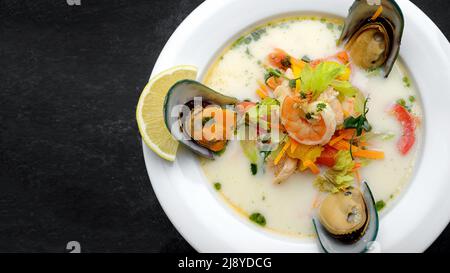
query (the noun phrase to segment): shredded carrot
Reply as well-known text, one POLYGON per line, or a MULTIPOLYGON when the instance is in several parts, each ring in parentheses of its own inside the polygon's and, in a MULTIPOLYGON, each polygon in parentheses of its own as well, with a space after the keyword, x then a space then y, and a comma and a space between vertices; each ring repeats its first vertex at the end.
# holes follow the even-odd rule
POLYGON ((279 81, 273 76, 269 78, 268 78, 266 82, 269 87, 274 90, 280 85, 279 81))
POLYGON ((345 64, 347 64, 349 61, 349 57, 346 51, 342 51, 336 54, 336 58, 338 59, 345 64))
POLYGON ((316 59, 318 60, 313 60, 310 64, 313 68, 320 64, 323 60, 321 59, 316 59))
POLYGON ((289 148, 290 143, 289 139, 285 144, 280 152, 277 156, 274 161, 274 165, 278 165, 279 162, 285 153, 288 148, 289 148))
POLYGON ((333 146, 338 142, 344 139, 346 135, 344 134, 342 134, 336 137, 334 137, 329 141, 328 145, 333 146))
POLYGON ((383 8, 381 4, 373 15, 370 20, 373 21, 375 21, 381 14, 383 10, 383 8))
POLYGON ((370 159, 384 159, 384 152, 380 151, 370 150, 363 150, 359 149, 359 150, 352 152, 353 156, 358 157, 370 159))
POLYGON ((364 141, 359 141, 359 146, 364 147, 370 146, 369 145, 369 143, 364 141))
POLYGON ((266 98, 268 95, 263 90, 259 89, 257 89, 256 92, 258 96, 262 99, 266 98))
POLYGON ((354 129, 343 129, 338 132, 340 136, 343 136, 343 139, 347 140, 351 140, 354 135, 356 130, 354 129))
POLYGON ((342 140, 341 140, 332 145, 330 145, 334 148, 338 150, 350 150, 350 146, 352 149, 352 153, 356 151, 359 151, 359 148, 356 146, 352 145, 351 146, 349 142, 342 140))
POLYGON ((261 90, 265 91, 267 93, 269 91, 267 87, 263 82, 259 81, 258 82, 258 86, 259 86, 261 90))
POLYGON ((313 174, 319 174, 320 172, 320 170, 315 163, 310 160, 307 160, 302 163, 311 170, 313 174))
POLYGON ((352 170, 355 171, 356 171, 362 167, 362 164, 360 162, 356 162, 352 170))

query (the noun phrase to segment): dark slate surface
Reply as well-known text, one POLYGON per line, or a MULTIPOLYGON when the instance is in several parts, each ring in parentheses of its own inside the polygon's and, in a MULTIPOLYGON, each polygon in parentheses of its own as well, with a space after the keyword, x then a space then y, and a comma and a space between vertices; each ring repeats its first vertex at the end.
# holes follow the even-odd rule
MULTIPOLYGON (((0 0, 0 128, 0 252, 64 252, 67 241, 78 240, 84 252, 190 252, 194 251, 175 229, 163 212, 152 190, 143 161, 140 138, 135 122, 135 106, 160 51, 175 28, 201 1, 179 0, 175 1, 113 0, 90 1, 81 0, 81 6, 68 6, 65 0, 18 1, 14 0, 0 0)), ((417 4, 439 25, 446 35, 450 35, 450 23, 447 19, 450 2, 446 0, 421 1, 417 0, 417 4)), ((450 250, 450 231, 448 227, 429 250, 433 252, 450 250)))

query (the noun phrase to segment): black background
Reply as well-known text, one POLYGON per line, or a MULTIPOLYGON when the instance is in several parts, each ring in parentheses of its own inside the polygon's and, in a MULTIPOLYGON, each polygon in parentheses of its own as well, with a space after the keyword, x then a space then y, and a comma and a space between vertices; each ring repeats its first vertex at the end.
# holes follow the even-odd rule
MULTIPOLYGON (((140 138, 135 121, 135 106, 160 51, 171 34, 186 16, 203 1, 182 0, 170 1, 81 0, 81 6, 68 6, 65 0, 0 0, 0 252, 65 252, 66 242, 74 240, 79 241, 83 252, 190 252, 194 251, 175 229, 163 212, 153 192, 144 164, 140 138)), ((450 4, 448 0, 412 0, 439 26, 446 36, 450 36, 450 23, 448 19, 450 4)), ((448 227, 428 251, 450 251, 450 230, 448 227)))

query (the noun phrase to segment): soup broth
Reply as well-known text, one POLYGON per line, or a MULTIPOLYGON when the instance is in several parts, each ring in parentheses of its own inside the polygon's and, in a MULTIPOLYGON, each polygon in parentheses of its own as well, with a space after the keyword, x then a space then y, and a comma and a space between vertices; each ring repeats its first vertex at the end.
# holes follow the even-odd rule
MULTIPOLYGON (((312 60, 326 58, 344 49, 335 45, 344 23, 339 19, 316 16, 304 16, 273 21, 259 27, 244 35, 225 49, 213 63, 206 74, 203 82, 214 90, 244 100, 256 101, 260 99, 255 92, 258 88, 258 82, 264 82, 268 54, 279 47, 293 56, 300 59, 305 57, 312 60)), ((247 218, 253 213, 258 212, 265 217, 267 229, 295 236, 312 236, 314 232, 311 219, 314 205, 320 193, 313 183, 316 176, 309 171, 297 172, 280 184, 273 184, 274 175, 268 166, 260 166, 256 175, 252 174, 248 160, 244 155, 238 141, 229 141, 225 152, 214 160, 201 160, 201 165, 205 175, 212 186, 217 183, 221 184, 219 193, 228 204, 235 208, 237 212, 247 218)), ((361 179, 367 181, 372 190, 380 209, 385 205, 389 207, 411 179, 420 145, 420 125, 416 132, 416 142, 407 155, 403 155, 398 151, 397 142, 402 133, 402 128, 400 124, 389 110, 393 103, 400 102, 408 107, 416 116, 421 117, 421 111, 418 93, 401 61, 398 59, 391 73, 387 79, 378 70, 366 71, 351 65, 352 73, 350 82, 369 98, 367 118, 372 126, 372 131, 379 136, 370 140, 371 146, 383 151, 385 155, 384 160, 371 160, 359 173, 361 179)))

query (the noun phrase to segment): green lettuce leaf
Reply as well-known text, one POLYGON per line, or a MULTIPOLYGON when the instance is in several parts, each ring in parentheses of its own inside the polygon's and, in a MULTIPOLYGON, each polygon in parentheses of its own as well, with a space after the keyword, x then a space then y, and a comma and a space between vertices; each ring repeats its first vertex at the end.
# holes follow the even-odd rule
POLYGON ((319 64, 316 68, 312 68, 309 64, 306 64, 301 73, 302 91, 306 93, 312 92, 314 98, 316 98, 331 85, 332 81, 336 79, 338 76, 342 75, 345 71, 346 66, 335 62, 327 61, 319 64))
POLYGON ((349 151, 339 151, 336 155, 336 162, 334 166, 323 174, 318 176, 314 182, 314 184, 320 191, 327 192, 335 193, 346 189, 351 186, 354 182, 354 176, 351 172, 354 166, 354 163, 352 159, 349 151))
POLYGON ((256 141, 246 140, 241 140, 240 143, 242 149, 245 156, 249 159, 250 163, 255 164, 259 163, 258 162, 258 154, 259 152, 257 148, 256 141))
POLYGON ((346 97, 352 97, 357 95, 359 91, 359 90, 352 85, 349 81, 345 81, 333 80, 330 85, 337 91, 339 92, 340 99, 343 100, 345 96, 346 97))

